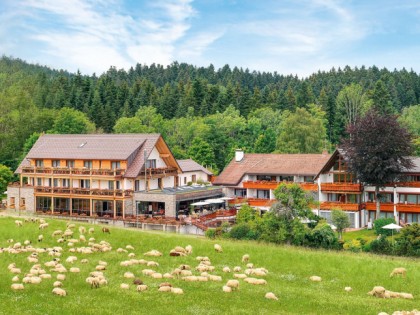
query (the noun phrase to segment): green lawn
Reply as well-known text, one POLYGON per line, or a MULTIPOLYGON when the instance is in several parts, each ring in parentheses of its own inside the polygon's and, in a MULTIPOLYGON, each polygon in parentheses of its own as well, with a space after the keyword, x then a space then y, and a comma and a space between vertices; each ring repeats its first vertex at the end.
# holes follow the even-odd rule
POLYGON ((369 242, 378 238, 373 229, 370 230, 366 229, 362 229, 360 230, 347 232, 343 233, 343 240, 345 241, 360 238, 362 238, 368 241, 369 242))
MULTIPOLYGON (((195 314, 377 314, 382 311, 410 310, 420 307, 420 260, 377 256, 360 253, 318 251, 284 246, 277 246, 254 242, 212 241, 199 237, 121 229, 111 227, 111 235, 100 233, 100 226, 95 226, 96 243, 104 239, 112 244, 113 250, 107 253, 79 254, 70 253, 66 244, 60 261, 68 268, 72 266, 64 261, 69 255, 75 255, 80 259, 73 265, 82 269, 80 274, 68 273, 63 286, 69 295, 59 298, 51 293, 56 274, 52 271, 53 279, 45 279, 40 285, 27 284, 24 291, 13 292, 10 288, 12 275, 6 267, 13 262, 26 274, 32 265, 26 259, 29 253, 14 254, 0 253, 0 314, 195 314), (223 277, 223 282, 186 282, 177 279, 169 281, 175 286, 184 289, 184 295, 157 292, 158 284, 166 280, 156 280, 141 274, 141 270, 148 267, 140 265, 121 267, 118 263, 129 258, 127 253, 117 253, 116 248, 134 245, 137 260, 143 258, 159 262, 160 266, 154 269, 162 273, 169 272, 181 264, 197 265, 196 256, 208 256, 217 270, 212 273, 223 277), (240 280, 240 291, 231 293, 222 293, 222 286, 233 276, 222 272, 224 266, 234 267, 238 265, 244 267, 241 258, 246 252, 251 256, 250 260, 255 266, 268 268, 269 273, 265 278, 269 283, 265 286, 254 286, 240 280), (108 261, 108 269, 104 272, 110 284, 98 289, 91 289, 85 280, 89 273, 94 270, 99 260, 108 261), (381 285, 390 290, 413 293, 414 300, 391 299, 385 300, 366 295, 375 285, 381 285), (122 276, 128 270, 139 276, 150 288, 147 292, 137 293, 133 284, 128 291, 120 289, 120 283, 132 283, 122 276), (193 255, 185 257, 169 257, 169 250, 177 245, 183 246, 192 245, 193 255), (407 278, 390 278, 389 274, 394 267, 405 267, 408 271, 407 278), (144 257, 143 253, 152 249, 160 250, 165 255, 155 258, 144 257), (268 300, 263 297, 270 290, 279 297, 279 301, 268 300), (319 283, 310 282, 308 278, 313 275, 321 276, 324 280, 319 283), (223 253, 216 253, 212 247, 218 242, 223 248, 223 253), (344 291, 344 286, 351 286, 354 290, 348 293, 344 291), (80 264, 82 258, 90 259, 88 264, 80 264)), ((12 238, 16 241, 32 240, 34 247, 59 246, 51 235, 55 229, 65 230, 66 221, 48 220, 50 227, 40 232, 37 224, 27 223, 21 228, 16 227, 14 218, 0 218, 0 248, 11 245, 5 241, 12 238), (44 236, 44 241, 38 244, 37 239, 41 232, 44 236)), ((46 254, 40 254, 40 264, 52 259, 46 254)), ((79 235, 76 227, 75 236, 79 235)))

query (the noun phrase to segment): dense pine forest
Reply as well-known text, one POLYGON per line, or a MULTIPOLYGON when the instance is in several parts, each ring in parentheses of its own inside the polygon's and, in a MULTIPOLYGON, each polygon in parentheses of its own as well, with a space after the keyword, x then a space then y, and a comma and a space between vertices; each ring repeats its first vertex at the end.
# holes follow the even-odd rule
POLYGON ((414 134, 416 143, 420 143, 420 78, 417 73, 404 69, 391 71, 374 67, 332 69, 328 72, 320 71, 306 78, 275 73, 251 71, 227 65, 217 70, 214 66, 200 67, 175 62, 169 66, 138 64, 126 71, 112 67, 104 74, 91 76, 30 64, 18 59, 3 56, 0 61, 0 163, 14 169, 41 133, 125 133, 158 132, 162 134, 177 158, 192 158, 216 171, 221 171, 233 156, 234 149, 243 148, 246 152, 267 153, 275 152, 288 153, 317 153, 325 149, 332 150, 345 132, 345 126, 372 106, 382 112, 393 113, 399 116, 399 121, 414 134))

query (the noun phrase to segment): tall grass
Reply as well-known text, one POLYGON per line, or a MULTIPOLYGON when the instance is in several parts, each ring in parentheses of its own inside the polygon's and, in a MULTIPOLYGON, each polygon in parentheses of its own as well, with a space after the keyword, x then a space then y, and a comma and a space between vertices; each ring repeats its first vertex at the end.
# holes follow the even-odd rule
MULTIPOLYGON (((14 254, 0 253, 0 314, 195 314, 376 314, 382 311, 409 310, 420 307, 420 261, 411 259, 375 256, 362 253, 332 252, 306 249, 252 242, 219 240, 211 241, 200 237, 122 229, 110 227, 111 234, 103 234, 96 224, 94 236, 97 242, 105 239, 114 246, 111 252, 86 255, 69 253, 65 244, 62 263, 69 269, 70 265, 64 259, 73 254, 80 259, 73 265, 82 269, 80 274, 68 273, 62 287, 69 293, 65 298, 51 294, 55 275, 52 271, 53 279, 45 279, 40 285, 27 284, 24 291, 15 292, 10 289, 12 275, 6 267, 14 261, 26 274, 32 265, 26 259, 29 253, 14 254), (118 263, 129 258, 126 253, 117 253, 115 249, 129 245, 135 246, 136 259, 145 258, 142 254, 154 248, 165 254, 161 257, 152 258, 161 265, 154 269, 161 273, 169 272, 181 264, 197 265, 196 256, 208 256, 217 270, 213 273, 223 277, 223 282, 201 282, 191 283, 176 279, 169 281, 175 286, 184 289, 184 295, 157 292, 160 281, 142 275, 141 270, 147 267, 140 265, 121 267, 118 263), (241 281, 239 292, 222 293, 222 285, 233 276, 222 272, 223 266, 244 266, 240 259, 244 253, 250 254, 250 262, 269 270, 266 286, 255 286, 241 281), (109 285, 93 290, 85 281, 100 259, 108 262, 108 268, 105 272, 109 285), (374 298, 366 294, 377 284, 391 290, 413 293, 414 300, 391 299, 387 300, 374 298), (132 282, 122 277, 125 271, 131 271, 149 286, 149 291, 137 293, 133 284, 128 291, 120 289, 119 284, 132 282), (177 245, 184 246, 193 245, 193 255, 185 257, 169 257, 169 251, 177 245), (396 267, 405 267, 408 271, 407 278, 390 278, 389 273, 396 267), (271 290, 279 297, 279 301, 266 300, 263 295, 271 290), (310 282, 308 278, 313 275, 321 276, 324 280, 319 283, 310 282), (223 253, 216 253, 212 247, 218 242, 223 248, 223 253), (344 291, 344 286, 351 286, 354 290, 348 293, 344 291), (89 259, 89 263, 84 265, 79 262, 83 258, 89 259)), ((32 240, 33 246, 57 246, 56 239, 50 236, 55 229, 65 229, 66 221, 48 220, 50 227, 40 232, 36 223, 26 223, 18 229, 14 222, 15 218, 0 218, 0 248, 11 245, 5 241, 12 238, 16 241, 32 240), (44 234, 44 242, 37 243, 38 234, 44 234)), ((40 254, 40 264, 52 259, 46 254, 40 254)), ((79 234, 77 228, 80 224, 76 223, 75 237, 79 234)), ((81 224, 87 228, 91 225, 81 224)))

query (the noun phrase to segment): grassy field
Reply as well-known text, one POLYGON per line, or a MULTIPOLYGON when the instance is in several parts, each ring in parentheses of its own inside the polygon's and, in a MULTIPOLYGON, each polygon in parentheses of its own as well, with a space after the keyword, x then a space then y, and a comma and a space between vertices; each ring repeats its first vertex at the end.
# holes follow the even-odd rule
MULTIPOLYGON (((109 241, 114 249, 110 252, 85 255, 70 253, 66 244, 60 261, 68 268, 72 266, 64 261, 70 254, 79 257, 73 266, 81 268, 81 273, 68 273, 62 287, 69 293, 66 297, 54 296, 51 291, 57 273, 51 272, 53 279, 45 279, 39 284, 26 284, 24 291, 11 291, 12 276, 7 267, 13 261, 22 271, 21 278, 33 265, 26 260, 28 253, 12 254, 0 252, 0 314, 183 314, 377 314, 382 311, 410 310, 420 307, 420 262, 416 260, 339 252, 320 251, 250 242, 237 242, 220 240, 212 241, 200 237, 129 230, 110 227, 111 235, 100 233, 100 226, 95 226, 96 243, 102 240, 109 241), (117 253, 116 248, 133 245, 137 260, 143 258, 159 262, 160 266, 152 269, 162 273, 169 272, 181 264, 197 265, 196 256, 208 256, 217 270, 212 273, 223 277, 223 282, 186 282, 176 279, 168 281, 184 290, 184 295, 158 292, 158 284, 166 280, 156 280, 141 274, 141 270, 148 267, 140 265, 121 267, 119 263, 128 259, 128 253, 117 253), (222 286, 233 276, 222 272, 223 267, 244 266, 240 258, 246 253, 250 255, 250 260, 255 266, 268 268, 269 273, 265 278, 269 284, 262 286, 256 286, 240 281, 240 290, 232 293, 222 293, 222 286), (109 282, 107 286, 93 289, 84 281, 90 272, 94 271, 99 259, 108 262, 108 269, 104 272, 109 282), (415 300, 389 299, 379 299, 366 295, 377 284, 389 290, 412 293, 415 300), (149 291, 138 293, 132 283, 129 291, 120 289, 120 284, 132 282, 122 277, 125 271, 131 271, 149 286, 149 291), (169 250, 178 245, 183 246, 192 245, 194 254, 186 257, 169 257, 169 250), (394 267, 404 267, 409 271, 406 278, 390 278, 389 274, 394 267), (161 257, 146 257, 142 254, 155 248, 165 254, 161 257), (271 290, 279 297, 279 301, 265 299, 263 295, 271 290), (323 281, 319 283, 311 282, 308 278, 313 275, 321 276, 323 281), (216 242, 223 246, 223 253, 216 253, 213 248, 216 242), (351 286, 353 291, 345 293, 344 286, 351 286), (80 264, 82 258, 90 259, 88 264, 80 264)), ((60 246, 51 235, 55 229, 65 230, 66 221, 47 220, 50 227, 40 232, 36 223, 26 223, 20 228, 16 227, 14 218, 0 217, 0 247, 8 247, 7 238, 22 242, 30 239, 34 247, 60 246), (38 244, 37 239, 41 232, 44 236, 44 241, 38 244)), ((40 264, 52 259, 46 254, 40 254, 40 264)), ((77 228, 80 224, 76 223, 75 236, 79 235, 77 228)))

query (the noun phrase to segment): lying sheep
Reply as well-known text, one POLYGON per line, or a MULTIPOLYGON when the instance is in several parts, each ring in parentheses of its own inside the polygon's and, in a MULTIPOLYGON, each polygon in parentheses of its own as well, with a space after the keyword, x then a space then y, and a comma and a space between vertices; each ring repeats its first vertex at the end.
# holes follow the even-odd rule
POLYGON ((391 272, 390 277, 391 277, 398 275, 402 275, 400 276, 404 277, 406 276, 406 272, 407 272, 405 268, 401 267, 397 268, 393 268, 395 269, 391 272))
POLYGON ((237 266, 236 265, 233 269, 234 272, 240 272, 241 271, 241 267, 237 266))
POLYGON ((12 279, 12 282, 19 282, 19 280, 20 280, 18 276, 14 276, 12 279))
POLYGON ((71 267, 69 271, 72 273, 80 273, 80 269, 76 267, 71 267))
POLYGON ((135 278, 134 274, 131 272, 125 272, 123 276, 124 276, 124 278, 130 279, 131 278, 135 278))
POLYGON ((239 279, 243 279, 247 278, 247 275, 245 274, 235 274, 237 273, 233 274, 233 277, 239 279))
POLYGON ((55 281, 53 284, 54 287, 62 287, 62 282, 58 281, 55 281))
POLYGON ((230 293, 228 292, 232 292, 232 288, 228 286, 224 285, 226 286, 223 286, 223 292, 230 293))
POLYGON ((180 288, 171 288, 171 292, 175 294, 184 294, 183 290, 180 288))
POLYGON ((274 293, 270 292, 269 292, 265 294, 265 298, 267 299, 278 300, 278 298, 274 293))
POLYGON ((128 250, 134 250, 134 247, 131 245, 127 245, 126 248, 128 250))
POLYGON ((158 291, 161 292, 171 292, 171 287, 169 286, 162 286, 160 287, 159 287, 158 291))
POLYGON ((125 283, 121 283, 123 284, 120 284, 120 288, 123 289, 128 290, 129 289, 129 285, 125 283))
POLYGON ((267 283, 267 281, 263 279, 251 278, 245 278, 244 281, 250 284, 257 285, 266 285, 267 283))
POLYGON ((215 244, 214 247, 215 251, 219 253, 223 252, 222 248, 219 244, 215 244))
POLYGON ((309 279, 314 282, 321 282, 322 280, 322 278, 318 276, 311 276, 309 279))
POLYGON ((64 281, 66 279, 66 275, 62 274, 57 274, 57 280, 62 281, 64 281))
POLYGON ((148 286, 143 284, 139 285, 138 285, 136 289, 138 292, 142 292, 148 290, 148 286))
POLYGON ((66 296, 67 294, 65 290, 58 287, 55 287, 52 291, 53 294, 60 296, 66 296))
POLYGON ((192 246, 191 245, 187 245, 185 248, 187 254, 191 254, 192 252, 192 246))
POLYGON ((238 290, 239 290, 239 281, 237 280, 228 280, 227 284, 226 282, 226 286, 227 286, 233 289, 238 290))
POLYGON ((232 272, 231 271, 229 267, 223 267, 223 272, 228 273, 232 272))
POLYGON ((352 291, 352 288, 350 287, 346 287, 343 289, 347 292, 348 292, 352 291))
POLYGON ((152 250, 143 254, 145 255, 143 256, 150 256, 157 257, 162 256, 162 253, 157 250, 152 250))
POLYGON ((385 293, 386 289, 384 287, 380 286, 375 286, 372 290, 368 292, 368 296, 369 295, 381 298, 385 298, 385 293))
POLYGON ((23 284, 19 283, 14 283, 11 285, 11 289, 14 290, 24 290, 24 288, 23 284))

